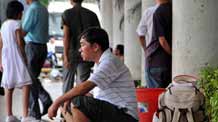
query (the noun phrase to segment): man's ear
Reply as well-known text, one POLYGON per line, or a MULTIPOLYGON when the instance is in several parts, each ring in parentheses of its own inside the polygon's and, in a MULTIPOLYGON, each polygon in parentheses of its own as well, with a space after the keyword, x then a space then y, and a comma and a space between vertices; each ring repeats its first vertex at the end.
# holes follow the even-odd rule
POLYGON ((100 46, 96 43, 95 43, 91 46, 93 46, 95 52, 98 52, 100 50, 100 46))

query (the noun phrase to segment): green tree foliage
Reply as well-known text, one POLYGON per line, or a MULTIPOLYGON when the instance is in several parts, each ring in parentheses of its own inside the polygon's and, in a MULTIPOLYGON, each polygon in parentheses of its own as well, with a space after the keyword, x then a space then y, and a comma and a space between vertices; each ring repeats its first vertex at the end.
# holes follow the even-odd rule
POLYGON ((206 99, 206 109, 208 116, 209 114, 210 122, 218 122, 218 67, 205 67, 207 68, 203 68, 200 72, 200 79, 198 83, 201 88, 203 89, 206 99))

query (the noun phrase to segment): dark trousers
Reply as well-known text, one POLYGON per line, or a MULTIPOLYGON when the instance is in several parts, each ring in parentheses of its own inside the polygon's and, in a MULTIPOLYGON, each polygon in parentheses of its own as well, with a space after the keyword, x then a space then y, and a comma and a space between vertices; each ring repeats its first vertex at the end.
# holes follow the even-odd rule
MULTIPOLYGON (((4 88, 0 87, 0 95, 4 95, 4 88)), ((1 85, 2 73, 1 71, 0 74, 0 85, 1 85)))
POLYGON ((50 96, 46 90, 43 87, 39 79, 38 78, 40 74, 41 70, 42 67, 47 56, 47 48, 46 44, 42 44, 28 43, 25 48, 26 56, 27 56, 28 66, 29 71, 32 78, 33 82, 31 86, 30 92, 29 109, 30 107, 29 115, 34 117, 38 119, 41 119, 41 116, 40 109, 38 100, 39 98, 42 103, 43 107, 44 107, 52 101, 50 96))
POLYGON ((71 89, 72 87, 73 89, 75 78, 75 74, 76 76, 76 83, 78 83, 78 84, 88 79, 90 75, 91 69, 92 66, 93 68, 94 63, 90 62, 75 62, 70 66, 73 68, 68 69, 64 69, 63 74, 64 85, 63 86, 63 92, 65 93, 71 89))
POLYGON ((126 108, 120 108, 108 102, 102 100, 96 99, 92 97, 84 96, 78 96, 73 98, 72 102, 75 108, 76 108, 83 113, 86 117, 90 119, 91 122, 139 122, 135 118, 128 114, 127 113, 128 109, 126 108))

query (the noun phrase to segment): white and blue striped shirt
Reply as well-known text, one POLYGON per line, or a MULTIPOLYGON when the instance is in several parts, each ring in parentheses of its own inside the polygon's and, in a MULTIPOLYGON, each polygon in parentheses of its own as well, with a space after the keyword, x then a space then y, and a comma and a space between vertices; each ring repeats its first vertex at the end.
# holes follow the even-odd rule
POLYGON ((94 88, 93 92, 94 98, 95 98, 109 102, 119 107, 124 107, 128 109, 127 113, 134 117, 134 118, 138 119, 137 110, 137 106, 135 90, 134 82, 133 81, 129 70, 124 63, 120 61, 117 57, 112 54, 109 49, 103 53, 101 57, 100 56, 99 64, 95 64, 94 71, 88 80, 96 84, 98 86, 94 88))

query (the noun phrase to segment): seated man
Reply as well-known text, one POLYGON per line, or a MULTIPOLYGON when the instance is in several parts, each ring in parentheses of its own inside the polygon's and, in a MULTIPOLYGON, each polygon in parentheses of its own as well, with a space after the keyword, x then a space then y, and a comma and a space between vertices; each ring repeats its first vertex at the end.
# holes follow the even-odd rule
POLYGON ((109 42, 107 33, 103 29, 97 28, 90 28, 81 34, 80 42, 81 46, 80 50, 83 60, 87 61, 91 61, 95 62, 94 71, 88 79, 87 81, 83 82, 55 100, 55 101, 50 107, 48 113, 49 118, 56 117, 57 111, 61 104, 65 103, 70 100, 72 100, 73 107, 72 108, 72 121, 75 122, 138 122, 137 109, 135 90, 134 83, 131 78, 131 75, 129 70, 116 56, 112 54, 109 48, 109 42), (84 96, 91 91, 91 89, 94 97, 84 96))

